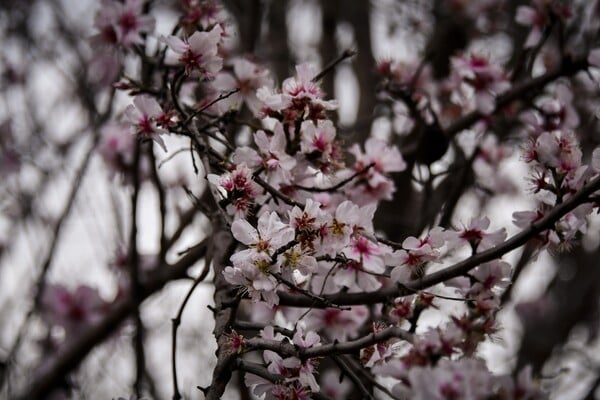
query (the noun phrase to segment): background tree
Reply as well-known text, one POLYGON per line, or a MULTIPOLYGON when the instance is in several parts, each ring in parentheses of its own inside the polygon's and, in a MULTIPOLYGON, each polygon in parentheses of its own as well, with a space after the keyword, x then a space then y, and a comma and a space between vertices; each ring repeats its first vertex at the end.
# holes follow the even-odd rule
POLYGON ((600 6, 598 2, 546 0, 426 1, 176 1, 108 0, 102 1, 6 1, 0 3, 1 64, 0 153, 1 184, 0 291, 0 387, 5 398, 147 397, 152 398, 247 398, 267 392, 267 398, 593 398, 600 381, 600 361, 590 349, 598 349, 599 273, 596 267, 600 152, 592 152, 598 143, 598 87, 600 6))

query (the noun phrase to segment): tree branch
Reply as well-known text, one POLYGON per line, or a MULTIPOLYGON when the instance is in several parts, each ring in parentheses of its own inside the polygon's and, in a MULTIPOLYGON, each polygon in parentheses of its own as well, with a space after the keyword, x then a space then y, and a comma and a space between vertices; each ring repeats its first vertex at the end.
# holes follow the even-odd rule
POLYGON ((232 375, 233 366, 238 354, 230 351, 227 334, 231 331, 240 299, 236 295, 236 289, 226 281, 223 271, 237 244, 226 226, 222 226, 213 236, 214 254, 213 263, 215 291, 214 295, 215 305, 214 311, 215 319, 215 325, 213 333, 217 342, 217 348, 216 352, 217 362, 214 369, 211 384, 204 392, 206 400, 217 400, 221 398, 232 375))
POLYGON ((371 333, 358 339, 344 342, 341 343, 337 342, 325 344, 308 348, 299 348, 292 344, 286 341, 278 341, 259 338, 252 338, 246 341, 246 344, 249 349, 265 349, 289 356, 293 356, 302 359, 322 357, 334 354, 347 354, 352 353, 369 346, 392 338, 398 338, 412 343, 413 337, 414 336, 397 326, 393 326, 376 333, 371 333))
MULTIPOLYGON (((92 349, 105 340, 118 329, 122 322, 135 312, 138 304, 131 298, 126 298, 114 304, 101 320, 82 331, 80 335, 64 345, 58 352, 55 358, 46 362, 47 366, 29 381, 28 385, 21 394, 15 397, 16 400, 27 400, 40 398, 49 393, 60 383, 62 378, 76 368, 92 349)), ((205 241, 192 249, 176 263, 172 265, 164 264, 158 265, 149 279, 141 284, 141 301, 163 288, 167 282, 185 277, 188 269, 205 256, 207 248, 205 241)))
MULTIPOLYGON (((464 274, 479 265, 500 258, 505 254, 523 245, 542 232, 552 227, 563 216, 588 200, 589 196, 600 189, 600 176, 595 178, 574 195, 552 209, 540 220, 534 222, 527 228, 500 244, 490 249, 474 255, 460 262, 436 272, 426 275, 420 280, 414 281, 405 286, 400 284, 371 292, 347 293, 339 293, 321 296, 333 303, 341 306, 345 305, 372 304, 381 303, 399 297, 412 294, 416 291, 425 289, 442 282, 464 274)), ((312 298, 282 292, 278 292, 280 300, 279 305, 298 307, 323 307, 319 304, 314 304, 312 298)))

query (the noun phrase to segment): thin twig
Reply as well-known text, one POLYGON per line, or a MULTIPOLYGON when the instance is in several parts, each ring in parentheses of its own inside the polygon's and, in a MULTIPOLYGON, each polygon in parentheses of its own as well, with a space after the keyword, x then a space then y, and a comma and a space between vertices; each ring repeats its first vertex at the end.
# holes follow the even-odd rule
POLYGON ((356 178, 359 177, 365 173, 371 168, 375 166, 375 163, 371 163, 353 174, 349 177, 344 179, 338 183, 332 186, 326 188, 310 187, 303 186, 299 185, 294 185, 294 187, 305 191, 314 192, 332 192, 337 190, 349 183, 356 178))
POLYGON ((294 291, 301 293, 305 296, 311 298, 315 302, 320 303, 327 307, 336 308, 342 310, 349 310, 349 307, 345 307, 339 306, 322 297, 317 295, 306 289, 300 287, 284 278, 281 274, 277 273, 272 273, 270 274, 276 278, 278 282, 282 283, 294 291))
POLYGON ((135 145, 133 167, 133 189, 130 200, 131 208, 131 225, 129 239, 129 247, 128 262, 130 285, 130 296, 135 306, 134 319, 136 327, 133 339, 134 350, 136 365, 136 370, 134 384, 134 392, 138 398, 142 396, 141 389, 145 368, 145 359, 143 338, 144 328, 140 313, 141 313, 139 305, 141 301, 141 286, 139 278, 139 256, 137 247, 138 229, 138 218, 137 220, 138 201, 141 183, 139 173, 139 168, 142 155, 142 145, 138 140, 135 145))
POLYGON ((195 117, 218 102, 227 98, 234 94, 239 92, 240 90, 241 89, 237 88, 218 96, 215 100, 212 101, 190 114, 182 124, 184 127, 188 125, 194 117, 195 117))
POLYGON ((172 366, 173 388, 173 400, 178 400, 182 398, 178 387, 176 358, 177 342, 177 332, 181 322, 183 313, 188 302, 196 288, 207 276, 210 270, 210 260, 206 258, 204 267, 200 274, 195 279, 192 285, 188 291, 176 315, 172 320, 172 357, 171 362, 172 366))
POLYGON ((277 198, 281 200, 285 203, 291 206, 296 206, 304 210, 305 205, 301 203, 294 200, 282 193, 264 180, 259 176, 257 176, 254 178, 256 182, 275 198, 277 198))
POLYGON ((365 397, 372 400, 376 400, 367 388, 366 388, 364 384, 356 374, 352 368, 346 364, 342 358, 334 354, 332 357, 333 360, 343 373, 349 377, 350 379, 365 397))
POLYGON ((152 165, 151 172, 151 180, 155 188, 158 195, 160 222, 160 244, 159 257, 162 262, 166 255, 167 250, 166 225, 167 208, 166 207, 166 192, 162 182, 158 173, 158 167, 156 162, 156 158, 153 146, 150 150, 151 161, 152 165))
POLYGON ((394 395, 384 386, 382 385, 375 379, 360 365, 351 357, 347 355, 338 356, 351 367, 351 368, 359 373, 374 386, 381 391, 391 398, 395 400, 402 400, 401 398, 394 395))
POLYGON ((347 49, 337 58, 329 63, 325 68, 312 78, 312 82, 317 82, 321 79, 343 61, 347 59, 352 57, 357 54, 357 51, 352 49, 347 49))

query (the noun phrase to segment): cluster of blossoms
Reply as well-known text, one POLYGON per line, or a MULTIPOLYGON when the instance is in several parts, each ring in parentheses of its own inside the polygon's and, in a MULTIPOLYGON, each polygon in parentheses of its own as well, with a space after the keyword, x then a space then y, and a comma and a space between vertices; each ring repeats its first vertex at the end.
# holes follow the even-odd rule
POLYGON ((484 399, 489 398, 523 400, 528 399, 541 399, 545 398, 534 381, 532 381, 530 369, 524 369, 515 380, 507 376, 495 376, 490 374, 483 360, 476 358, 463 358, 453 362, 448 359, 442 359, 434 366, 418 366, 411 369, 404 378, 410 383, 410 388, 405 386, 394 388, 393 394, 401 397, 421 400, 432 399, 484 399))
MULTIPOLYGON (((370 292, 397 284, 409 284, 422 277, 427 267, 435 263, 442 264, 446 255, 465 247, 473 253, 485 251, 503 242, 506 237, 504 229, 489 231, 490 219, 477 217, 461 229, 432 228, 420 238, 410 237, 394 248, 375 237, 372 220, 378 202, 389 197, 395 189, 388 173, 404 170, 405 164, 398 150, 377 139, 367 139, 364 152, 357 144, 348 150, 354 157, 354 168, 344 168, 342 147, 337 143, 334 125, 314 112, 325 100, 302 97, 302 102, 283 101, 288 91, 259 97, 272 102, 263 105, 263 112, 273 129, 257 131, 254 135, 255 148, 248 146, 236 149, 230 157, 236 168, 221 175, 209 175, 209 180, 216 188, 228 213, 235 218, 231 227, 233 236, 246 247, 235 253, 224 273, 230 283, 241 288, 255 302, 264 302, 274 308, 279 302, 278 292, 310 291, 316 296, 342 292, 370 292), (256 176, 261 176, 263 184, 256 183, 256 176), (279 192, 265 192, 269 186, 279 192), (251 223, 258 214, 256 227, 251 223), (297 121, 290 124, 291 116, 297 121), (275 108, 275 96, 279 102, 275 108)), ((484 384, 486 393, 493 393, 502 398, 536 398, 537 385, 524 386, 506 377, 494 377, 473 353, 486 336, 496 332, 495 315, 500 304, 499 295, 508 285, 511 269, 507 262, 497 260, 477 266, 466 276, 446 282, 446 286, 456 291, 467 303, 465 314, 452 316, 447 324, 415 336, 408 348, 394 337, 361 349, 361 362, 375 373, 394 377, 399 380, 393 392, 424 398, 430 390, 439 390, 438 398, 467 398, 476 381, 484 384), (466 372, 464 378, 452 373, 456 365, 450 361, 437 363, 440 358, 457 357, 466 365, 477 366, 478 377, 466 372), (437 386, 423 387, 427 374, 433 374, 431 378, 437 386)), ((271 373, 286 377, 285 384, 274 385, 250 374, 245 379, 257 395, 266 394, 268 399, 307 398, 315 390, 314 369, 310 362, 283 357, 267 349, 262 356, 271 373)), ((369 319, 369 311, 363 306, 355 306, 348 310, 333 307, 309 311, 304 322, 314 335, 314 346, 322 340, 318 333, 331 340, 348 340, 359 336, 359 330, 369 319)), ((420 293, 396 298, 372 327, 373 335, 392 327, 414 324, 424 310, 435 307, 435 295, 420 293)), ((482 153, 490 163, 503 158, 502 154, 482 153)), ((310 88, 299 92, 320 93, 310 80, 310 88)), ((294 82, 298 86, 303 79, 300 75, 294 82)))
MULTIPOLYGON (((302 360, 294 356, 283 358, 275 352, 270 350, 264 350, 263 357, 269 372, 284 378, 284 382, 280 384, 275 384, 263 378, 247 373, 245 380, 248 385, 254 387, 254 393, 259 396, 267 393, 265 399, 275 399, 279 400, 292 399, 302 400, 311 398, 310 394, 319 392, 320 388, 314 376, 318 363, 318 359, 310 358, 302 360)), ((303 333, 301 328, 294 335, 291 341, 298 349, 306 349, 321 345, 320 337, 314 332, 303 333)), ((268 326, 259 333, 261 338, 273 341, 289 342, 289 338, 279 333, 275 333, 272 326, 268 326)))
MULTIPOLYGON (((538 107, 533 111, 527 111, 521 116, 528 138, 524 147, 523 158, 531 167, 532 173, 530 180, 533 193, 537 194, 540 204, 537 210, 516 212, 512 215, 517 226, 524 228, 532 222, 541 219, 548 210, 571 197, 595 176, 594 161, 588 166, 583 163, 583 154, 573 130, 579 125, 579 119, 571 103, 573 96, 568 87, 561 85, 555 87, 537 100, 538 107)), ((555 229, 544 232, 540 238, 543 245, 551 244, 561 247, 569 247, 570 243, 577 238, 577 233, 585 233, 587 226, 586 216, 590 214, 594 204, 584 203, 566 215, 555 224, 555 229)))
POLYGON ((326 119, 325 111, 337 109, 337 102, 333 101, 327 101, 323 99, 324 95, 319 85, 313 79, 316 73, 312 67, 308 64, 302 64, 296 67, 297 76, 286 79, 282 84, 281 92, 275 91, 271 88, 266 87, 260 88, 257 92, 258 99, 262 101, 264 105, 263 111, 264 115, 276 118, 284 122, 294 122, 299 119, 310 120, 315 121, 321 119, 326 119))
MULTIPOLYGON (((358 205, 376 204, 380 199, 390 199, 395 189, 393 182, 386 174, 402 171, 406 166, 398 150, 377 139, 372 138, 367 141, 364 152, 356 145, 350 151, 354 156, 353 168, 345 168, 344 153, 337 139, 335 125, 325 116, 324 111, 336 108, 334 102, 324 100, 320 88, 312 79, 317 73, 307 64, 297 67, 298 77, 288 79, 282 84, 282 93, 276 93, 266 85, 256 92, 261 104, 261 114, 272 129, 257 131, 253 137, 256 149, 246 146, 238 147, 230 158, 238 170, 248 168, 259 172, 272 187, 300 202, 313 198, 310 188, 315 188, 319 192, 315 199, 333 209, 343 201, 343 197, 328 188, 348 180, 352 182, 341 187, 343 194, 358 205)), ((232 192, 227 186, 228 178, 209 175, 209 180, 216 185, 221 192, 232 192)), ((245 204, 256 204, 255 196, 260 195, 261 191, 253 191, 249 196, 242 196, 245 204)), ((244 206, 236 210, 243 209, 242 216, 250 210, 244 206)), ((230 200, 229 194, 222 197, 230 200)))
POLYGON ((94 26, 99 32, 91 38, 92 45, 95 47, 96 51, 90 62, 90 76, 99 84, 103 86, 112 84, 120 73, 122 60, 122 53, 131 50, 135 46, 144 43, 144 36, 153 32, 155 28, 155 18, 143 13, 144 0, 127 0, 123 2, 114 0, 103 0, 99 11, 96 16, 94 26))

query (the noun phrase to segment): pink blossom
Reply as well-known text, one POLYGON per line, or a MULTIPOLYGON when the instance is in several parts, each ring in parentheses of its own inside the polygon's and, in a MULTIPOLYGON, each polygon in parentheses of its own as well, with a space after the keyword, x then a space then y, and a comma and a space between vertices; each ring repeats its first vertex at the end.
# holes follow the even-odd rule
MULTIPOLYGON (((387 340, 375 343, 374 345, 361 349, 360 358, 364 366, 370 368, 376 365, 383 363, 393 356, 393 344, 397 342, 398 339, 392 338, 387 340)), ((372 333, 377 333, 383 331, 387 327, 382 323, 373 323, 372 328, 372 333)))
MULTIPOLYGON (((316 359, 311 359, 301 360, 295 357, 291 357, 283 358, 275 352, 266 349, 263 353, 263 358, 267 366, 268 371, 273 374, 283 376, 287 385, 276 387, 270 386, 260 379, 253 378, 247 383, 250 385, 258 385, 255 389, 255 394, 259 394, 271 389, 272 398, 280 399, 287 399, 291 398, 295 399, 304 398, 309 399, 307 388, 314 392, 318 392, 320 388, 314 376, 317 363, 316 359), (291 393, 296 397, 285 397, 291 393), (300 393, 301 397, 297 397, 300 393)), ((308 332, 305 336, 303 330, 300 326, 293 337, 293 344, 298 347, 306 349, 320 344, 320 337, 314 332, 308 332)), ((272 326, 268 326, 261 332, 261 336, 265 339, 272 340, 288 340, 280 334, 275 334, 272 326)), ((270 398, 268 394, 266 398, 270 398)))
POLYGON ((524 229, 530 227, 531 223, 540 219, 545 215, 540 211, 520 211, 512 213, 513 223, 518 227, 524 229))
POLYGON ((154 29, 155 25, 155 19, 151 16, 147 15, 143 15, 144 0, 126 0, 122 2, 114 0, 103 0, 95 19, 95 26, 100 32, 92 38, 93 43, 113 45, 119 44, 127 48, 143 43, 143 34, 151 33, 154 29))
MULTIPOLYGON (((315 359, 311 359, 301 360, 294 357, 290 357, 284 361, 287 365, 293 366, 299 369, 298 374, 298 381, 305 387, 310 387, 311 391, 318 392, 320 388, 314 376, 316 372, 317 360, 315 359)), ((293 338, 293 343, 298 347, 304 349, 311 348, 320 345, 321 343, 319 335, 315 331, 310 331, 305 334, 303 328, 298 328, 293 338)))
POLYGON ((369 314, 367 307, 361 305, 354 306, 349 310, 344 310, 337 308, 328 308, 321 310, 314 310, 307 316, 307 328, 315 330, 322 331, 329 339, 334 340, 345 341, 349 338, 356 338, 359 334, 360 328, 368 318, 369 314))
POLYGON ((232 224, 231 230, 234 237, 250 248, 237 252, 230 257, 234 267, 226 267, 223 274, 230 284, 242 286, 246 289, 254 301, 265 300, 271 307, 279 301, 275 290, 278 284, 277 279, 272 275, 281 271, 280 264, 272 260, 272 256, 276 250, 292 241, 294 237, 294 230, 289 226, 281 222, 276 212, 262 214, 258 221, 258 228, 255 228, 244 219, 236 219, 232 224))
POLYGON ((350 201, 345 201, 337 207, 333 218, 326 228, 322 235, 323 239, 323 243, 322 244, 325 252, 333 256, 337 251, 337 250, 346 246, 349 244, 350 238, 354 231, 353 227, 357 216, 359 207, 350 201))
POLYGON ((600 172, 600 147, 596 147, 598 148, 595 148, 592 154, 591 166, 596 173, 600 172))
POLYGON ((394 172, 400 172, 406 169, 406 164, 401 154, 396 146, 389 145, 385 141, 371 137, 365 141, 365 152, 363 153, 358 145, 355 143, 349 151, 355 156, 356 160, 355 170, 360 170, 368 165, 374 164, 372 168, 378 173, 383 174, 394 172))
POLYGON ((412 295, 394 299, 393 307, 392 307, 388 314, 391 320, 398 323, 405 320, 409 319, 413 314, 413 303, 416 296, 412 295))
POLYGON ((296 239, 303 249, 307 249, 314 252, 317 245, 317 241, 321 238, 324 230, 325 230, 330 218, 320 207, 320 203, 308 199, 303 210, 296 206, 288 213, 290 224, 295 230, 296 234, 296 239))
POLYGON ((233 67, 233 74, 226 72, 220 72, 212 83, 212 86, 219 92, 224 92, 239 88, 239 92, 232 95, 226 100, 220 103, 220 110, 225 111, 224 107, 231 108, 239 108, 244 101, 254 115, 258 116, 262 106, 262 102, 258 98, 256 93, 258 89, 264 87, 271 88, 274 81, 270 78, 268 70, 244 58, 237 58, 232 61, 233 67))
POLYGON ((582 233, 586 233, 588 224, 587 220, 587 216, 591 214, 593 210, 593 205, 588 203, 580 205, 572 211, 563 216, 555 225, 554 230, 559 236, 561 244, 565 244, 568 246, 570 241, 575 239, 575 235, 580 232, 582 233))
POLYGON ((431 247, 429 244, 425 244, 417 248, 406 250, 402 249, 395 252, 386 257, 386 260, 393 265, 397 265, 392 270, 390 276, 393 282, 401 282, 405 283, 422 275, 426 264, 431 261, 435 261, 439 256, 439 252, 431 247))
POLYGON ((491 292, 494 288, 497 292, 498 289, 505 289, 510 284, 511 266, 506 262, 498 260, 496 260, 482 264, 477 267, 470 273, 477 281, 472 287, 469 292, 469 296, 483 292, 491 292))
POLYGON ((324 372, 321 376, 321 393, 329 398, 333 400, 343 400, 347 399, 350 393, 352 386, 348 378, 346 378, 340 381, 340 377, 338 373, 331 369, 324 372))
POLYGON ((306 99, 310 101, 309 106, 312 108, 320 107, 324 110, 332 110, 337 108, 337 101, 323 101, 324 94, 317 83, 312 81, 316 74, 315 70, 309 63, 306 63, 296 66, 296 77, 288 78, 282 83, 282 92, 290 97, 294 101, 306 99))
POLYGON ((221 12, 222 6, 217 0, 182 0, 181 3, 182 13, 181 24, 185 27, 187 32, 196 30, 198 26, 205 28, 212 26, 218 23, 222 18, 221 12))
POLYGON ((254 254, 253 258, 248 260, 236 259, 233 267, 226 267, 223 272, 224 277, 230 284, 241 287, 246 291, 254 302, 264 301, 271 308, 279 302, 279 298, 276 292, 278 284, 277 279, 271 274, 279 271, 279 266, 270 262, 271 258, 263 254, 254 254))
POLYGON ((348 258, 360 262, 362 267, 371 272, 379 273, 383 272, 384 264, 383 258, 381 257, 384 253, 377 243, 372 242, 364 236, 358 236, 351 239, 349 250, 345 250, 344 252, 348 258))
POLYGON ((284 272, 284 276, 289 279, 293 279, 293 273, 296 271, 306 276, 313 272, 317 269, 317 259, 312 255, 313 251, 309 248, 303 248, 301 244, 298 244, 287 250, 278 257, 278 262, 282 267, 284 272))
POLYGON ((226 209, 228 213, 236 218, 243 218, 248 212, 257 199, 261 191, 260 186, 253 180, 252 172, 245 163, 239 163, 232 172, 227 172, 221 176, 214 174, 208 174, 207 178, 210 183, 215 186, 218 192, 227 203, 226 209))
POLYGON ((456 87, 456 95, 465 98, 469 98, 469 91, 473 92, 476 109, 483 114, 487 115, 493 112, 496 106, 496 97, 510 88, 510 84, 504 71, 500 66, 490 62, 487 57, 475 54, 472 54, 468 56, 464 55, 451 58, 453 70, 453 77, 456 87))
POLYGON ((283 83, 281 93, 277 93, 267 87, 263 87, 257 91, 257 98, 263 103, 263 112, 268 116, 275 114, 281 115, 285 121, 294 121, 298 119, 316 120, 325 118, 325 112, 329 110, 333 110, 337 108, 337 102, 323 100, 324 94, 317 83, 312 81, 313 77, 316 75, 316 71, 308 63, 296 66, 297 75, 286 79, 283 83))
POLYGON ((554 168, 563 174, 567 174, 576 170, 581 166, 582 154, 576 139, 572 132, 558 131, 544 132, 536 139, 535 146, 536 160, 543 166, 547 168, 554 168))
POLYGON ((176 53, 180 54, 179 62, 183 64, 188 75, 197 70, 202 78, 212 79, 222 69, 222 58, 218 56, 218 46, 221 40, 222 30, 221 25, 216 25, 210 32, 203 32, 197 31, 185 41, 176 36, 171 36, 164 39, 168 46, 176 53))
MULTIPOLYGON (((381 274, 384 270, 384 266, 383 262, 380 258, 380 263, 371 263, 371 269, 365 269, 365 266, 359 261, 353 260, 335 269, 329 278, 330 285, 336 288, 331 292, 335 292, 345 288, 350 292, 369 291, 374 291, 383 286, 374 274, 381 274)), ((320 287, 327 275, 319 275, 312 278, 314 287, 320 287)), ((372 260, 376 260, 376 257, 368 257, 372 260)))
POLYGON ((296 166, 297 160, 286 153, 287 140, 281 123, 277 123, 273 129, 273 133, 271 136, 261 129, 254 134, 254 140, 257 146, 259 152, 247 146, 238 147, 235 151, 232 157, 232 161, 237 164, 244 163, 253 168, 260 166, 264 167, 268 182, 275 187, 278 188, 282 185, 291 183, 292 177, 291 171, 296 166))
POLYGON ((426 234, 424 238, 420 239, 410 236, 405 239, 402 244, 402 249, 392 252, 386 256, 386 262, 396 267, 392 269, 390 276, 393 282, 406 282, 416 278, 424 272, 424 268, 428 262, 437 261, 441 255, 440 248, 444 246, 447 238, 451 238, 452 234, 445 231, 440 227, 434 227, 426 234))
POLYGON ((385 270, 384 258, 387 252, 387 249, 375 242, 371 241, 364 236, 358 234, 353 236, 347 246, 341 249, 341 256, 348 261, 338 265, 332 269, 329 263, 319 264, 319 269, 313 277, 312 284, 314 289, 318 291, 322 290, 327 293, 336 291, 345 287, 351 292, 362 291, 374 291, 381 287, 381 283, 378 278, 385 270))
POLYGON ((129 105, 125 111, 125 115, 128 122, 132 124, 132 132, 139 138, 152 140, 159 144, 164 151, 167 151, 166 145, 160 135, 168 133, 167 130, 158 126, 158 122, 164 115, 162 108, 154 98, 146 95, 135 96, 133 101, 133 105, 129 105))
POLYGON ((108 168, 109 175, 112 179, 115 175, 124 173, 132 167, 134 148, 134 138, 128 131, 128 126, 125 124, 115 124, 107 124, 102 128, 100 141, 98 146, 98 150, 108 168))
POLYGON ((600 68, 600 48, 596 48, 592 50, 591 50, 588 57, 588 63, 592 66, 598 68, 600 68))
POLYGON ((468 226, 466 226, 462 229, 454 232, 448 230, 448 243, 451 248, 455 248, 463 245, 468 244, 479 251, 483 251, 495 246, 503 241, 506 237, 506 232, 504 228, 498 230, 493 232, 485 232, 488 228, 490 224, 490 220, 486 217, 472 219, 468 226))
POLYGON ((322 241, 322 249, 324 253, 334 256, 337 251, 349 245, 352 237, 360 234, 373 239, 373 219, 376 209, 375 205, 372 205, 360 207, 347 199, 337 206, 333 219, 329 220, 325 230, 321 231, 322 241))
POLYGON ((574 129, 578 126, 580 122, 578 114, 573 105, 573 93, 569 86, 563 84, 554 86, 546 95, 536 99, 536 108, 523 113, 520 118, 530 130, 534 137, 539 136, 542 132, 563 129, 574 129))
POLYGON ((525 49, 526 48, 534 47, 542 39, 542 30, 547 23, 547 16, 543 9, 541 10, 534 7, 526 6, 518 6, 515 18, 516 22, 522 25, 531 27, 531 30, 524 44, 525 49))
POLYGON ((246 387, 252 388, 252 392, 257 396, 262 396, 266 394, 265 400, 268 399, 272 399, 276 398, 271 395, 275 390, 276 386, 270 381, 266 379, 250 373, 246 373, 244 376, 244 383, 248 386, 246 387))
POLYGON ((531 6, 521 6, 517 7, 517 12, 514 20, 520 24, 526 26, 531 26, 531 30, 524 44, 525 49, 536 46, 542 38, 542 31, 550 24, 553 19, 558 18, 566 19, 571 17, 572 13, 568 3, 558 2, 543 0, 533 0, 531 6))
POLYGON ((306 155, 307 159, 323 171, 328 171, 339 156, 339 150, 335 141, 336 131, 331 120, 318 120, 316 125, 313 121, 304 121, 301 126, 301 151, 306 155))
POLYGON ((370 164, 374 166, 363 172, 356 185, 347 187, 346 192, 354 202, 363 205, 376 202, 383 199, 388 200, 392 200, 392 195, 396 189, 394 183, 387 175, 392 172, 398 172, 402 171, 406 168, 406 164, 397 148, 389 145, 380 139, 370 138, 365 142, 365 152, 363 153, 358 144, 354 144, 348 151, 355 156, 356 161, 354 167, 355 172, 361 171, 370 164))
POLYGON ((479 359, 463 358, 454 362, 443 358, 436 367, 416 367, 410 370, 409 376, 412 392, 411 398, 417 400, 440 400, 449 399, 482 400, 490 397, 495 391, 495 380, 483 361, 479 359))
POLYGON ((268 212, 261 215, 256 229, 244 219, 237 219, 232 223, 231 230, 234 237, 240 242, 252 248, 231 257, 242 257, 256 253, 264 253, 268 255, 273 255, 274 251, 290 242, 294 239, 294 230, 289 225, 282 223, 276 212, 268 212))
POLYGON ((83 328, 94 323, 100 319, 104 312, 106 304, 100 296, 97 290, 86 285, 81 285, 74 291, 70 291, 62 285, 48 284, 45 288, 41 302, 45 318, 50 324, 60 326, 64 328, 68 335, 75 335, 83 328))

